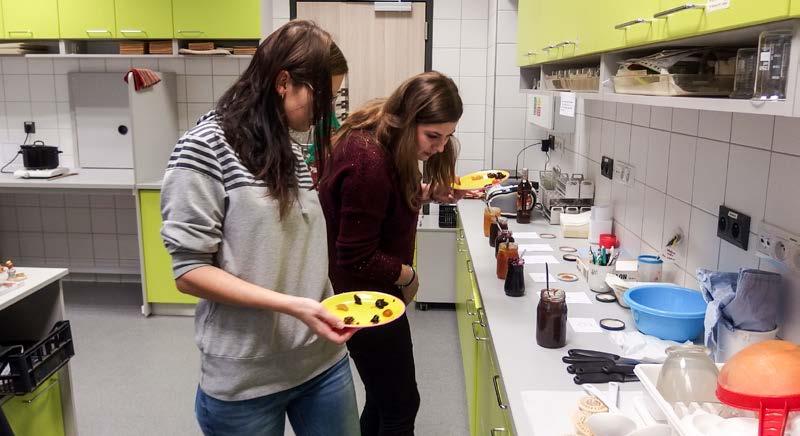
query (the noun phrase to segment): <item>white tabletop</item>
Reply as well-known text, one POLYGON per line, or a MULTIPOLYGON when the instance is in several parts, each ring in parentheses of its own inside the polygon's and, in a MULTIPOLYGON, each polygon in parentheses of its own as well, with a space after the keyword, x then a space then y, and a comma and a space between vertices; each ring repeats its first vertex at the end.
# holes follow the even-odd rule
POLYGON ((72 169, 71 172, 77 172, 77 174, 68 176, 64 176, 51 179, 27 179, 17 178, 10 174, 0 174, 0 188, 74 189, 132 189, 134 186, 134 171, 131 169, 72 169))
MULTIPOLYGON (((0 288, 0 311, 8 307, 43 288, 48 285, 64 277, 68 274, 68 270, 63 268, 27 268, 21 267, 16 268, 17 272, 25 273, 27 277, 22 283, 21 287, 14 288, 10 291, 5 291, 0 288)), ((2 272, 3 277, 5 280, 5 272, 2 272)))

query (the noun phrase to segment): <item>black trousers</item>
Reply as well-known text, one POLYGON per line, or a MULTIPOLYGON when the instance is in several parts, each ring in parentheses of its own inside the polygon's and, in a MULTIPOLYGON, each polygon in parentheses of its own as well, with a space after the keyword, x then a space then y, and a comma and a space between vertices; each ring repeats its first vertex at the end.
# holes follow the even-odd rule
POLYGON ((413 436, 415 418, 421 402, 416 381, 410 328, 406 315, 392 323, 381 327, 365 329, 358 332, 348 341, 347 345, 366 390, 366 403, 360 419, 360 423, 362 436, 413 436))

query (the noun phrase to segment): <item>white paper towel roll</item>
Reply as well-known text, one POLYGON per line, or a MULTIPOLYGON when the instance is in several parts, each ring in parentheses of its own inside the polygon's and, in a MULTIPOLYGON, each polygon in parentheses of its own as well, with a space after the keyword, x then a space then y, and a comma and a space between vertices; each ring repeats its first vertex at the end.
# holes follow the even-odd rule
POLYGON ((589 223, 589 235, 588 239, 590 243, 598 244, 600 234, 608 233, 612 233, 613 220, 599 220, 591 219, 589 223))

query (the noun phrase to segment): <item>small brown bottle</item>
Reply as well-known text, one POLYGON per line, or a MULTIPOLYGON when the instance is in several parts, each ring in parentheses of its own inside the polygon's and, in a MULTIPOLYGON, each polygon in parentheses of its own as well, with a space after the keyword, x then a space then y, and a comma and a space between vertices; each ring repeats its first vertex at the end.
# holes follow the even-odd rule
POLYGON ((531 222, 533 208, 534 206, 533 187, 529 180, 528 169, 523 169, 522 174, 522 178, 517 188, 516 210, 517 209, 516 221, 522 224, 526 224, 531 222))

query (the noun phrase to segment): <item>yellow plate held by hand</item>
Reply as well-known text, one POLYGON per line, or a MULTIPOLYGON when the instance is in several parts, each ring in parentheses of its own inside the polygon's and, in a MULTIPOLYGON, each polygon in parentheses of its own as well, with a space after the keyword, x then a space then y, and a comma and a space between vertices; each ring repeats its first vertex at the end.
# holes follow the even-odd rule
POLYGON ((507 171, 497 170, 487 170, 471 173, 460 177, 460 183, 453 183, 453 189, 458 190, 475 190, 484 188, 488 185, 492 185, 494 180, 502 181, 509 177, 509 173, 507 171))
POLYGON ((335 295, 324 300, 320 303, 331 313, 343 320, 348 328, 366 328, 379 326, 387 324, 399 318, 405 311, 405 304, 402 299, 385 293, 370 291, 357 291, 335 295))

